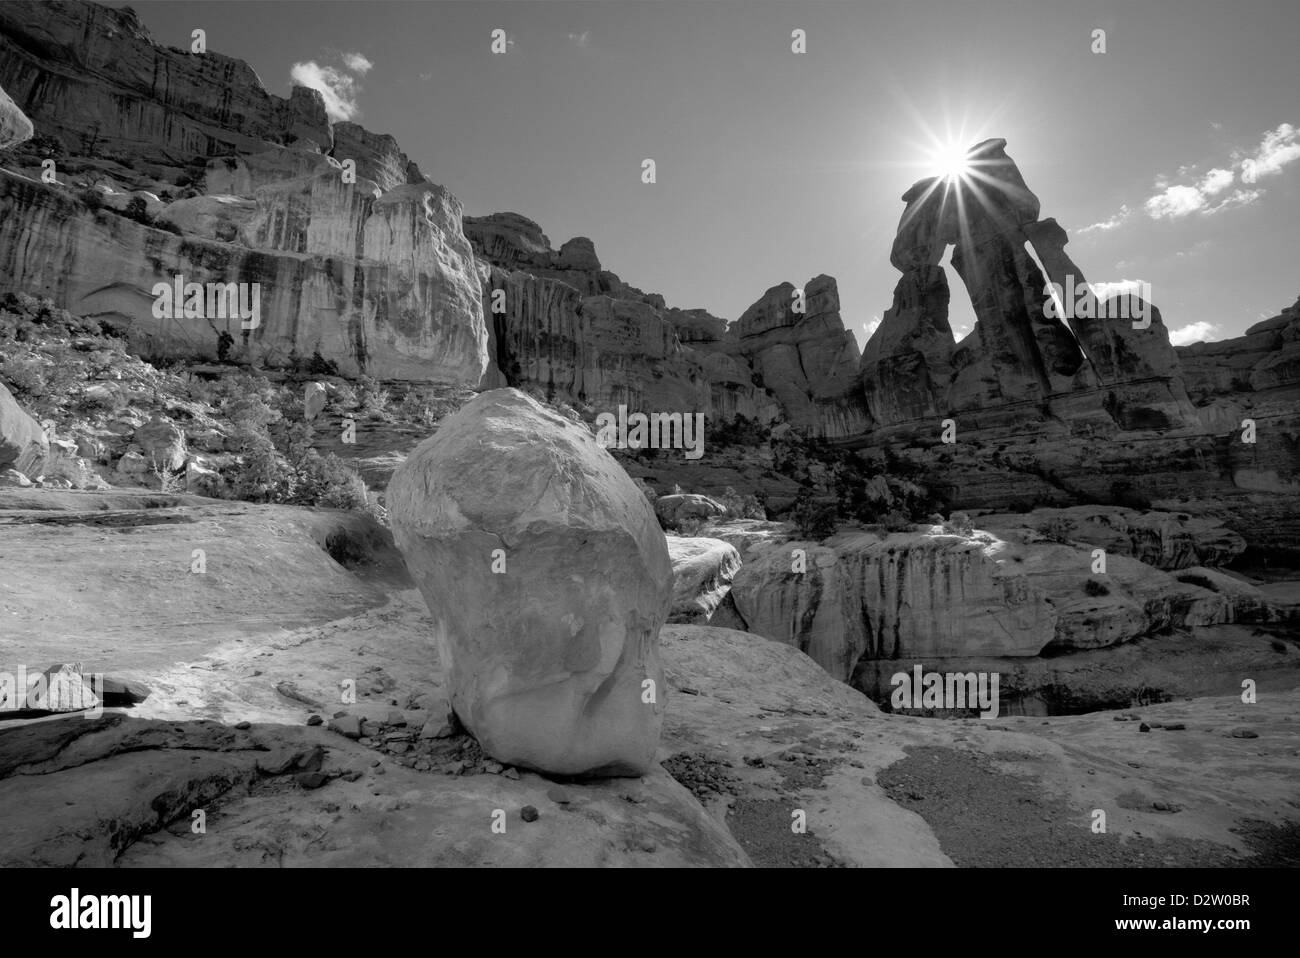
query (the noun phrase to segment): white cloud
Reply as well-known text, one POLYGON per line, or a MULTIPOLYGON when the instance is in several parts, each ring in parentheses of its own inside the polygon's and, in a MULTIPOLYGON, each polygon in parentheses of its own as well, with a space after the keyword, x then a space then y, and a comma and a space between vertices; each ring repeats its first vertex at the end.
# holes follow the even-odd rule
POLYGON ((1201 321, 1170 331, 1169 338, 1172 345, 1177 346, 1184 346, 1194 342, 1211 341, 1211 334, 1217 329, 1217 325, 1201 321))
POLYGON ((1206 207, 1206 197, 1197 187, 1181 185, 1167 187, 1164 191, 1148 199, 1144 205, 1147 213, 1153 219, 1175 219, 1183 217, 1206 207))
MULTIPOLYGON (((1241 183, 1252 186, 1261 177, 1277 174, 1287 165, 1300 159, 1300 130, 1287 122, 1264 134, 1258 147, 1250 154, 1240 150, 1232 151, 1232 166, 1212 168, 1193 183, 1174 183, 1173 179, 1160 174, 1155 181, 1155 194, 1145 201, 1143 209, 1154 220, 1174 220, 1195 214, 1206 216, 1230 209, 1251 205, 1263 196, 1264 190, 1236 188, 1228 192, 1240 178, 1241 183)), ((1174 179, 1190 180, 1197 170, 1196 165, 1182 165, 1174 179)), ((1085 232, 1097 229, 1109 229, 1118 223, 1107 222, 1086 228, 1085 232)))
POLYGON ((881 324, 881 318, 877 315, 873 315, 871 321, 862 324, 867 338, 868 339, 871 337, 881 324))
POLYGON ((342 56, 343 61, 347 68, 358 74, 363 75, 373 68, 373 62, 359 52, 348 53, 344 52, 342 56))
POLYGON ((1199 184, 1199 191, 1208 196, 1215 196, 1231 186, 1235 179, 1234 171, 1227 169, 1217 168, 1209 171, 1199 184))
POLYGON ((1206 215, 1212 215, 1223 210, 1249 205, 1264 195, 1265 190, 1248 190, 1238 189, 1217 205, 1204 211, 1206 215))
POLYGON ((1241 176, 1244 183, 1253 184, 1262 176, 1272 175, 1281 172, 1282 168, 1300 158, 1300 130, 1291 124, 1283 123, 1274 130, 1266 133, 1254 155, 1241 160, 1241 176))
POLYGON ((587 47, 590 40, 590 30, 584 30, 581 34, 570 33, 567 35, 569 40, 573 42, 580 47, 587 47))
POLYGON ((1147 299, 1150 295, 1150 284, 1141 280, 1124 279, 1117 282, 1111 283, 1102 282, 1090 283, 1089 286, 1099 300, 1104 300, 1112 296, 1126 293, 1137 295, 1147 299))
POLYGON ((1099 231, 1104 232, 1114 229, 1126 221, 1131 216, 1131 209, 1126 205, 1122 205, 1119 211, 1108 219, 1082 228, 1078 232, 1082 234, 1099 231))
POLYGON ((356 100, 358 88, 354 78, 330 66, 323 66, 312 60, 302 63, 295 63, 291 70, 291 78, 294 83, 320 92, 324 100, 328 116, 332 121, 349 120, 358 114, 359 110, 356 100))

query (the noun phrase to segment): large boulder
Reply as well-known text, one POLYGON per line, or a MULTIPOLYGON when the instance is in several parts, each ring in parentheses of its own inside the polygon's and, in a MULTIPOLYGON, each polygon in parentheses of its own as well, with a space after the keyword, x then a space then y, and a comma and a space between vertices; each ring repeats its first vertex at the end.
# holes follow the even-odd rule
POLYGON ((698 494, 689 494, 676 493, 658 497, 654 504, 654 510, 665 529, 676 529, 682 523, 689 520, 705 521, 715 517, 725 515, 726 507, 710 497, 698 494))
POLYGON ((134 441, 140 445, 145 461, 159 470, 176 471, 184 465, 186 460, 186 444, 184 431, 167 417, 155 416, 135 430, 134 441))
POLYGON ((38 423, 22 409, 4 384, 0 381, 0 470, 12 468, 28 475, 37 474, 48 453, 48 444, 44 431, 38 423))
POLYGON ((702 624, 708 622, 729 591, 732 579, 741 566, 740 554, 734 546, 721 540, 702 537, 683 537, 667 536, 667 543, 675 580, 670 617, 670 621, 702 624))
POLYGON ((484 392, 446 420, 395 472, 386 494, 395 538, 430 610, 453 710, 489 755, 503 762, 563 775, 641 775, 651 767, 662 724, 663 682, 657 636, 668 609, 674 579, 667 549, 652 508, 638 488, 588 430, 553 413, 516 389, 484 392), (643 701, 646 680, 653 682, 653 701, 643 701))

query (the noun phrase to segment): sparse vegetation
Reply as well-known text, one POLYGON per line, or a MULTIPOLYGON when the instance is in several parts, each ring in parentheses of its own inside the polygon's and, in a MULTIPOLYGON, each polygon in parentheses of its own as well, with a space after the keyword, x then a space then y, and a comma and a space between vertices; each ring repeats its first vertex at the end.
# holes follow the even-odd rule
POLYGON ((1064 544, 1072 543, 1072 538, 1076 528, 1075 522, 1065 517, 1057 516, 1039 525, 1036 531, 1051 541, 1064 544))

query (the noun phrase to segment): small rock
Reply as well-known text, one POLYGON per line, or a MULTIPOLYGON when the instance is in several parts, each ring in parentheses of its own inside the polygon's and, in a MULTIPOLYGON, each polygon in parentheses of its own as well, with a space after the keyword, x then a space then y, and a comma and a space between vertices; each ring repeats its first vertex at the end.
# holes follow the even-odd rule
POLYGON ((294 776, 296 782, 305 789, 315 789, 321 787, 327 780, 326 776, 320 772, 316 771, 314 772, 306 772, 300 773, 294 776))
POLYGON ((573 799, 571 794, 565 789, 556 786, 547 790, 546 796, 553 802, 562 805, 571 803, 573 799))
POLYGON ((521 817, 524 822, 533 822, 539 819, 539 813, 536 807, 530 805, 526 805, 521 810, 521 817))
POLYGON ((518 770, 513 767, 508 768, 502 773, 504 777, 514 780, 519 780, 520 776, 518 770))
POLYGON ((348 738, 355 740, 361 738, 361 721, 359 717, 345 713, 334 718, 329 724, 330 729, 348 738))
POLYGON ((1230 737, 1244 739, 1253 739, 1259 737, 1257 732, 1252 729, 1244 727, 1233 728, 1229 733, 1230 737))
POLYGON ((313 727, 323 725, 323 718, 318 714, 313 714, 308 717, 306 724, 313 727))
POLYGON ((247 721, 242 721, 235 724, 234 728, 237 730, 246 730, 251 728, 251 722, 247 721))
POLYGON ((484 771, 488 774, 498 775, 502 773, 504 766, 496 762, 488 762, 484 767, 484 771))
POLYGON ((1151 731, 1150 725, 1143 723, 1139 725, 1139 732, 1146 733, 1151 731))
POLYGON ((1180 731, 1186 729, 1186 725, 1183 723, 1171 723, 1162 727, 1168 731, 1180 731))

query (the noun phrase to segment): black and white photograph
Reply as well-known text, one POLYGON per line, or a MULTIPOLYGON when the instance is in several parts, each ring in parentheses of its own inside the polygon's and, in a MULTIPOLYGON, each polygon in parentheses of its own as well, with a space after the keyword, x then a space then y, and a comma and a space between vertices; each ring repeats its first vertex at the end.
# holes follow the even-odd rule
MULTIPOLYGON (((0 0, 0 880, 60 888, 24 925, 149 938, 148 896, 112 897, 114 875, 138 874, 157 895, 194 880, 215 891, 280 868, 379 869, 898 869, 902 908, 945 869, 997 869, 968 894, 999 909, 998 882, 1044 898, 1065 879, 1089 888, 1088 922, 1146 944, 1180 931, 1230 949, 1252 930, 1248 875, 1300 865, 1300 8, 1291 0, 865 0, 650 0, 498 2, 435 0, 0 0)), ((297 883, 244 885, 250 903, 297 883)))

